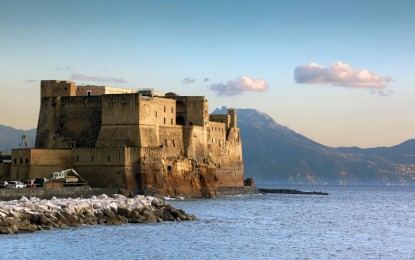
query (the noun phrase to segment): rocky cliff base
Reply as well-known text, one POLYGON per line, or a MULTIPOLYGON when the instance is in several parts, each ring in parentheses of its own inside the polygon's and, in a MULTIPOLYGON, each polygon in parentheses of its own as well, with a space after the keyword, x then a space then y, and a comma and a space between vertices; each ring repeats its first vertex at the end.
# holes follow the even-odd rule
POLYGON ((151 223, 167 221, 179 221, 196 220, 195 216, 187 214, 182 210, 174 208, 163 200, 154 197, 137 195, 133 198, 127 198, 122 195, 115 194, 111 198, 106 195, 94 196, 89 199, 84 199, 76 198, 43 200, 33 197, 29 198, 23 197, 19 200, 7 201, 0 201, 0 234, 11 234, 23 232, 31 232, 56 228, 78 227, 82 225, 94 225, 101 224, 116 225, 128 223, 151 223))

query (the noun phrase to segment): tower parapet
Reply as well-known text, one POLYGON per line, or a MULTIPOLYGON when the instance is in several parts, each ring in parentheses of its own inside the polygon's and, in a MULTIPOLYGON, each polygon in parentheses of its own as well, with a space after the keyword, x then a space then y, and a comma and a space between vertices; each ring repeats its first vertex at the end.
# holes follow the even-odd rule
POLYGON ((75 83, 71 81, 48 80, 42 80, 41 83, 41 100, 43 97, 47 97, 68 96, 76 96, 76 92, 77 88, 75 83))
POLYGON ((228 109, 228 114, 230 118, 230 122, 229 127, 232 128, 237 128, 237 110, 233 109, 228 109))

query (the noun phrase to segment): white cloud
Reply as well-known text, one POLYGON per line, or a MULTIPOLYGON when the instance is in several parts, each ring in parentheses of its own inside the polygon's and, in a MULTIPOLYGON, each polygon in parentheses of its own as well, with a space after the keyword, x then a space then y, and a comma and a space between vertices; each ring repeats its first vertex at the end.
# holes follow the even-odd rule
POLYGON ((118 78, 110 77, 96 76, 92 76, 80 73, 74 73, 71 75, 71 79, 74 80, 86 81, 101 82, 108 82, 124 83, 126 82, 122 77, 118 78))
POLYGON ((209 85, 209 89, 215 92, 219 96, 229 96, 242 95, 245 91, 263 92, 268 89, 268 84, 265 80, 261 79, 253 79, 247 76, 242 76, 237 79, 229 81, 226 83, 217 83, 209 85))
POLYGON ((191 84, 196 82, 196 79, 195 78, 191 78, 187 77, 188 78, 184 78, 182 81, 183 84, 191 84))
POLYGON ((375 74, 367 69, 357 70, 344 63, 337 61, 328 68, 326 68, 316 63, 312 63, 296 67, 294 71, 294 78, 297 83, 302 84, 314 84, 338 86, 352 88, 382 89, 386 87, 386 83, 393 81, 391 77, 387 76, 383 77, 375 74))

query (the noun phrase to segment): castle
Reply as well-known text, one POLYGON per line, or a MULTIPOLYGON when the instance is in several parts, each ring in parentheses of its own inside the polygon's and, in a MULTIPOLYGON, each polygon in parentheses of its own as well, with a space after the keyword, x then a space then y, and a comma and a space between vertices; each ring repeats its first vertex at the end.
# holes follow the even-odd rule
POLYGON ((164 194, 174 196, 210 196, 222 188, 236 188, 244 186, 242 148, 240 130, 237 126, 237 112, 231 109, 224 115, 208 115, 208 103, 204 96, 180 96, 171 92, 166 94, 149 89, 135 91, 104 86, 78 86, 72 81, 41 80, 41 100, 35 147, 30 149, 13 149, 10 170, 10 179, 31 179, 39 177, 50 177, 51 172, 74 168, 93 187, 123 188, 129 190, 155 190, 164 194))

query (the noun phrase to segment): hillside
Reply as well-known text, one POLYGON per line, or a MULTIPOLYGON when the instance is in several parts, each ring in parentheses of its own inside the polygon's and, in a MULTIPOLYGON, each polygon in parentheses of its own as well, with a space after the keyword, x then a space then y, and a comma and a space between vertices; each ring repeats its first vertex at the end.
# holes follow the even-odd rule
MULTIPOLYGON (((29 143, 28 141, 29 147, 33 145, 36 134, 36 129, 25 130, 21 130, 13 128, 8 126, 0 125, 0 151, 3 151, 10 154, 10 150, 14 148, 18 148, 21 143, 23 134, 28 136, 29 143)), ((23 145, 19 147, 23 147, 23 145)))
MULTIPOLYGON (((253 109, 238 109, 238 125, 241 130, 245 171, 245 176, 253 176, 257 183, 266 183, 317 184, 367 184, 390 185, 415 184, 415 140, 410 140, 394 147, 387 147, 366 149, 356 148, 333 148, 322 145, 278 124, 268 115, 253 109)), ((227 108, 223 107, 214 111, 214 113, 225 113, 227 108)))

